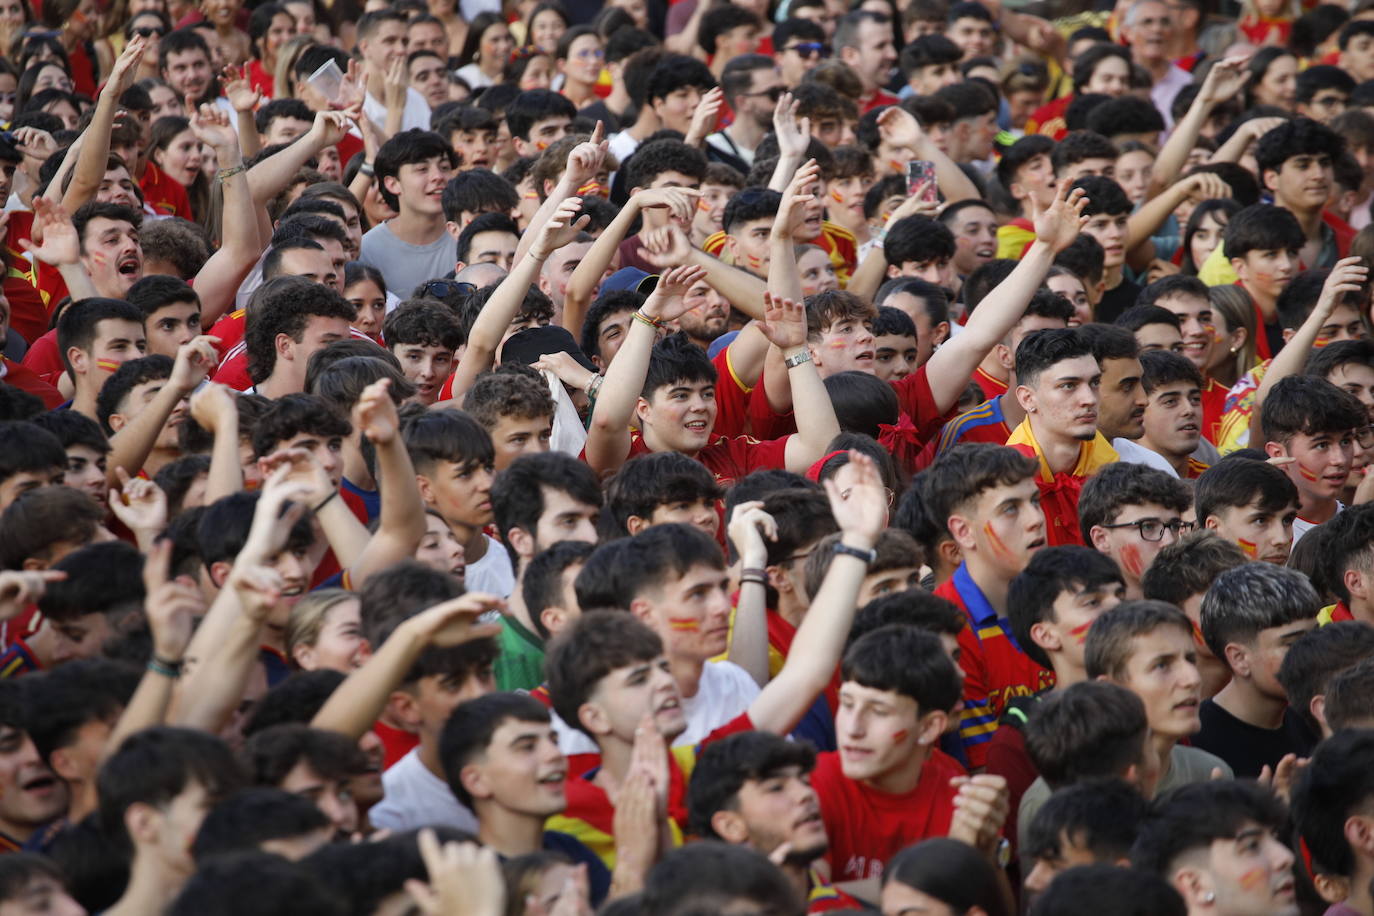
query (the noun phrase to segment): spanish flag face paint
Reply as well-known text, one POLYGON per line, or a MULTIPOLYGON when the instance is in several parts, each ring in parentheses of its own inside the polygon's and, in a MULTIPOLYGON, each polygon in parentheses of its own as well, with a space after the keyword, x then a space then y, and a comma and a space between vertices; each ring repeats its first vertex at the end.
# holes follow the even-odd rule
POLYGON ((697 632, 699 629, 699 622, 694 618, 671 617, 667 619, 670 629, 681 632, 697 632))
POLYGON ((1241 538, 1237 538, 1237 543, 1245 554, 1252 558, 1257 558, 1257 544, 1241 538))
POLYGON ((1299 473, 1303 479, 1309 482, 1316 482, 1320 478, 1318 474, 1310 470, 1299 462, 1295 462, 1295 465, 1299 473))
POLYGON ((111 372, 117 371, 123 363, 106 359, 96 359, 96 368, 111 372))

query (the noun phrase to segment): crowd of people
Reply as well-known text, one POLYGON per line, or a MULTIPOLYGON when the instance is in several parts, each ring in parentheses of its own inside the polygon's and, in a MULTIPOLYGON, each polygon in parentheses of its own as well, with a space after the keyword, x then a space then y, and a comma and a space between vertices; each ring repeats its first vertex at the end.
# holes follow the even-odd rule
POLYGON ((0 601, 0 916, 272 916, 886 913, 964 916, 1374 916, 1374 3, 1170 0, 1004 6, 995 0, 332 0, 0 0, 0 601))

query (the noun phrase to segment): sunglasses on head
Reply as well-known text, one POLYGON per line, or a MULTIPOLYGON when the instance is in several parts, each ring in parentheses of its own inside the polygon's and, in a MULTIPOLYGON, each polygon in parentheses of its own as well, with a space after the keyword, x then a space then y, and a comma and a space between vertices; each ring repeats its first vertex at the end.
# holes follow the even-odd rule
POLYGON ((806 57, 818 56, 827 57, 831 54, 831 48, 826 44, 819 42, 803 42, 789 47, 788 50, 793 50, 801 56, 806 57))
POLYGON ((476 290, 476 286, 470 282, 441 279, 428 281, 421 287, 419 296, 426 297, 445 299, 452 295, 465 295, 470 294, 476 290))

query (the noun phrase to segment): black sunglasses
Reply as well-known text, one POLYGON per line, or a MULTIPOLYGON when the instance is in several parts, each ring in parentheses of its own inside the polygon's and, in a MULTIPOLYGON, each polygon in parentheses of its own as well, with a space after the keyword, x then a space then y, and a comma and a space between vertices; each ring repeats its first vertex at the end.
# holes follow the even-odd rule
POLYGON ((146 38, 154 36, 161 37, 165 34, 165 30, 160 27, 148 27, 138 27, 132 30, 133 34, 146 38))
POLYGON ((785 50, 793 50, 801 56, 806 57, 818 56, 827 57, 831 55, 831 49, 828 45, 818 42, 804 42, 789 46, 785 50))
POLYGON ((469 282, 440 279, 426 282, 421 288, 419 293, 421 297, 429 297, 443 299, 455 294, 464 295, 470 294, 477 289, 475 285, 469 282))

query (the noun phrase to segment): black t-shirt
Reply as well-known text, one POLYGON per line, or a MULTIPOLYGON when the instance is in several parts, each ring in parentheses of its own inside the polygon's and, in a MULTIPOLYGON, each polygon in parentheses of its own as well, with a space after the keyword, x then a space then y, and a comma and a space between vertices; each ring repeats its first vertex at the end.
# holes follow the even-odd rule
POLYGON ((1130 281, 1124 279, 1114 288, 1106 291, 1094 312, 1094 320, 1099 323, 1110 324, 1125 311, 1135 305, 1142 287, 1130 281))
POLYGON ((1209 698, 1201 704, 1199 714, 1203 728, 1190 741, 1191 745, 1216 755, 1232 767, 1237 778, 1256 778, 1264 766, 1274 767, 1286 754, 1293 753, 1301 757, 1309 756, 1317 741, 1299 715, 1290 708, 1285 711, 1283 723, 1279 729, 1265 729, 1243 722, 1209 698))

